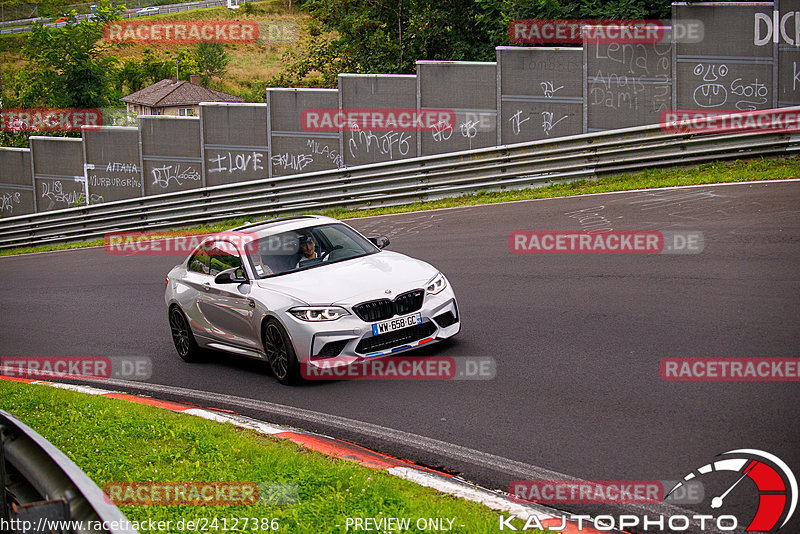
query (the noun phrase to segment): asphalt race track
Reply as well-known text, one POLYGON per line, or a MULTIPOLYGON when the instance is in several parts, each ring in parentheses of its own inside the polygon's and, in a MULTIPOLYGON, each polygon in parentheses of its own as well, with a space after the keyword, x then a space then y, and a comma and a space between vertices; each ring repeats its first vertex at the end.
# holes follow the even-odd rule
MULTIPOLYGON (((207 363, 185 364, 174 353, 163 300, 164 274, 183 258, 172 256, 113 256, 98 248, 0 259, 0 356, 146 356, 153 359, 152 383, 221 394, 214 402, 170 389, 158 397, 187 400, 333 435, 427 464, 441 466, 492 488, 507 489, 510 481, 540 473, 592 480, 675 480, 731 449, 754 448, 777 454, 800 476, 800 381, 672 382, 660 378, 659 362, 666 357, 800 357, 800 181, 655 190, 488 205, 355 220, 350 224, 368 235, 383 234, 391 237, 390 249, 428 261, 444 272, 456 290, 463 320, 462 330, 454 341, 425 349, 422 354, 457 356, 493 356, 497 365, 496 379, 481 381, 359 381, 315 382, 288 389, 275 382, 261 363, 220 354, 207 363), (617 230, 702 231, 705 245, 700 255, 517 255, 509 252, 508 235, 514 230, 582 230, 577 212, 596 215, 590 223, 617 230), (336 425, 335 419, 305 418, 273 404, 326 413, 366 424, 336 425), (430 438, 453 446, 436 448, 388 429, 430 438), (507 459, 502 465, 494 458, 459 453, 461 446, 507 459)), ((746 517, 752 494, 744 490, 727 498, 725 506, 746 517)), ((800 532, 798 513, 784 531, 800 532)), ((155 394, 154 389, 118 388, 155 394)), ((569 511, 598 510, 577 505, 569 511)))

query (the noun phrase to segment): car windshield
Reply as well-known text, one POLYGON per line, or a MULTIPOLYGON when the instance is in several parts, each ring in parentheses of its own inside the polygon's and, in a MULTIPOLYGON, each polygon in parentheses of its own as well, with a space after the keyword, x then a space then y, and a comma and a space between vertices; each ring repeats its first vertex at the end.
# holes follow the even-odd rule
POLYGON ((284 232, 263 237, 248 246, 248 257, 257 276, 261 278, 280 275, 316 267, 378 252, 378 248, 358 233, 343 224, 327 224, 318 226, 284 232))

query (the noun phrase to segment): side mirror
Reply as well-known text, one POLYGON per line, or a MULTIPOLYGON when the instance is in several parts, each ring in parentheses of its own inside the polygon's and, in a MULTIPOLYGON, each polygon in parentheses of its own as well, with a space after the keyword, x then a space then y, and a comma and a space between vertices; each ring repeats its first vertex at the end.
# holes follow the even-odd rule
POLYGON ((241 267, 224 270, 216 275, 214 281, 217 284, 230 284, 235 283, 239 284, 248 282, 246 275, 241 267))
POLYGON ((381 249, 383 249, 389 245, 390 241, 388 237, 384 236, 376 236, 374 237, 369 237, 368 240, 372 242, 376 246, 381 249))

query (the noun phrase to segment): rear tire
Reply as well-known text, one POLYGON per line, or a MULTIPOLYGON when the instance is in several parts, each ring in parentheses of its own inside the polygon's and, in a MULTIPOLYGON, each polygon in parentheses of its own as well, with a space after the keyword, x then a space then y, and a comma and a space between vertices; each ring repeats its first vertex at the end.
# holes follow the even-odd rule
POLYGON ((278 381, 285 385, 291 385, 297 382, 299 375, 299 364, 293 346, 289 337, 285 330, 276 319, 271 318, 266 321, 263 330, 262 339, 267 359, 273 374, 278 381))
POLYGON ((187 320, 183 312, 177 305, 173 305, 169 311, 169 321, 174 345, 180 358, 186 362, 191 363, 201 360, 201 350, 197 344, 187 320))

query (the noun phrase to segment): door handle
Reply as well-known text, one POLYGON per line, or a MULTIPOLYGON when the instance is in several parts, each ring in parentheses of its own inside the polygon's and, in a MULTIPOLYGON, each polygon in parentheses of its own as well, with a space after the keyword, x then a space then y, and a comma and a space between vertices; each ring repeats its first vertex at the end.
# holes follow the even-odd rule
POLYGON ((204 287, 203 285, 205 291, 210 291, 211 287, 209 282, 204 283, 204 287))

